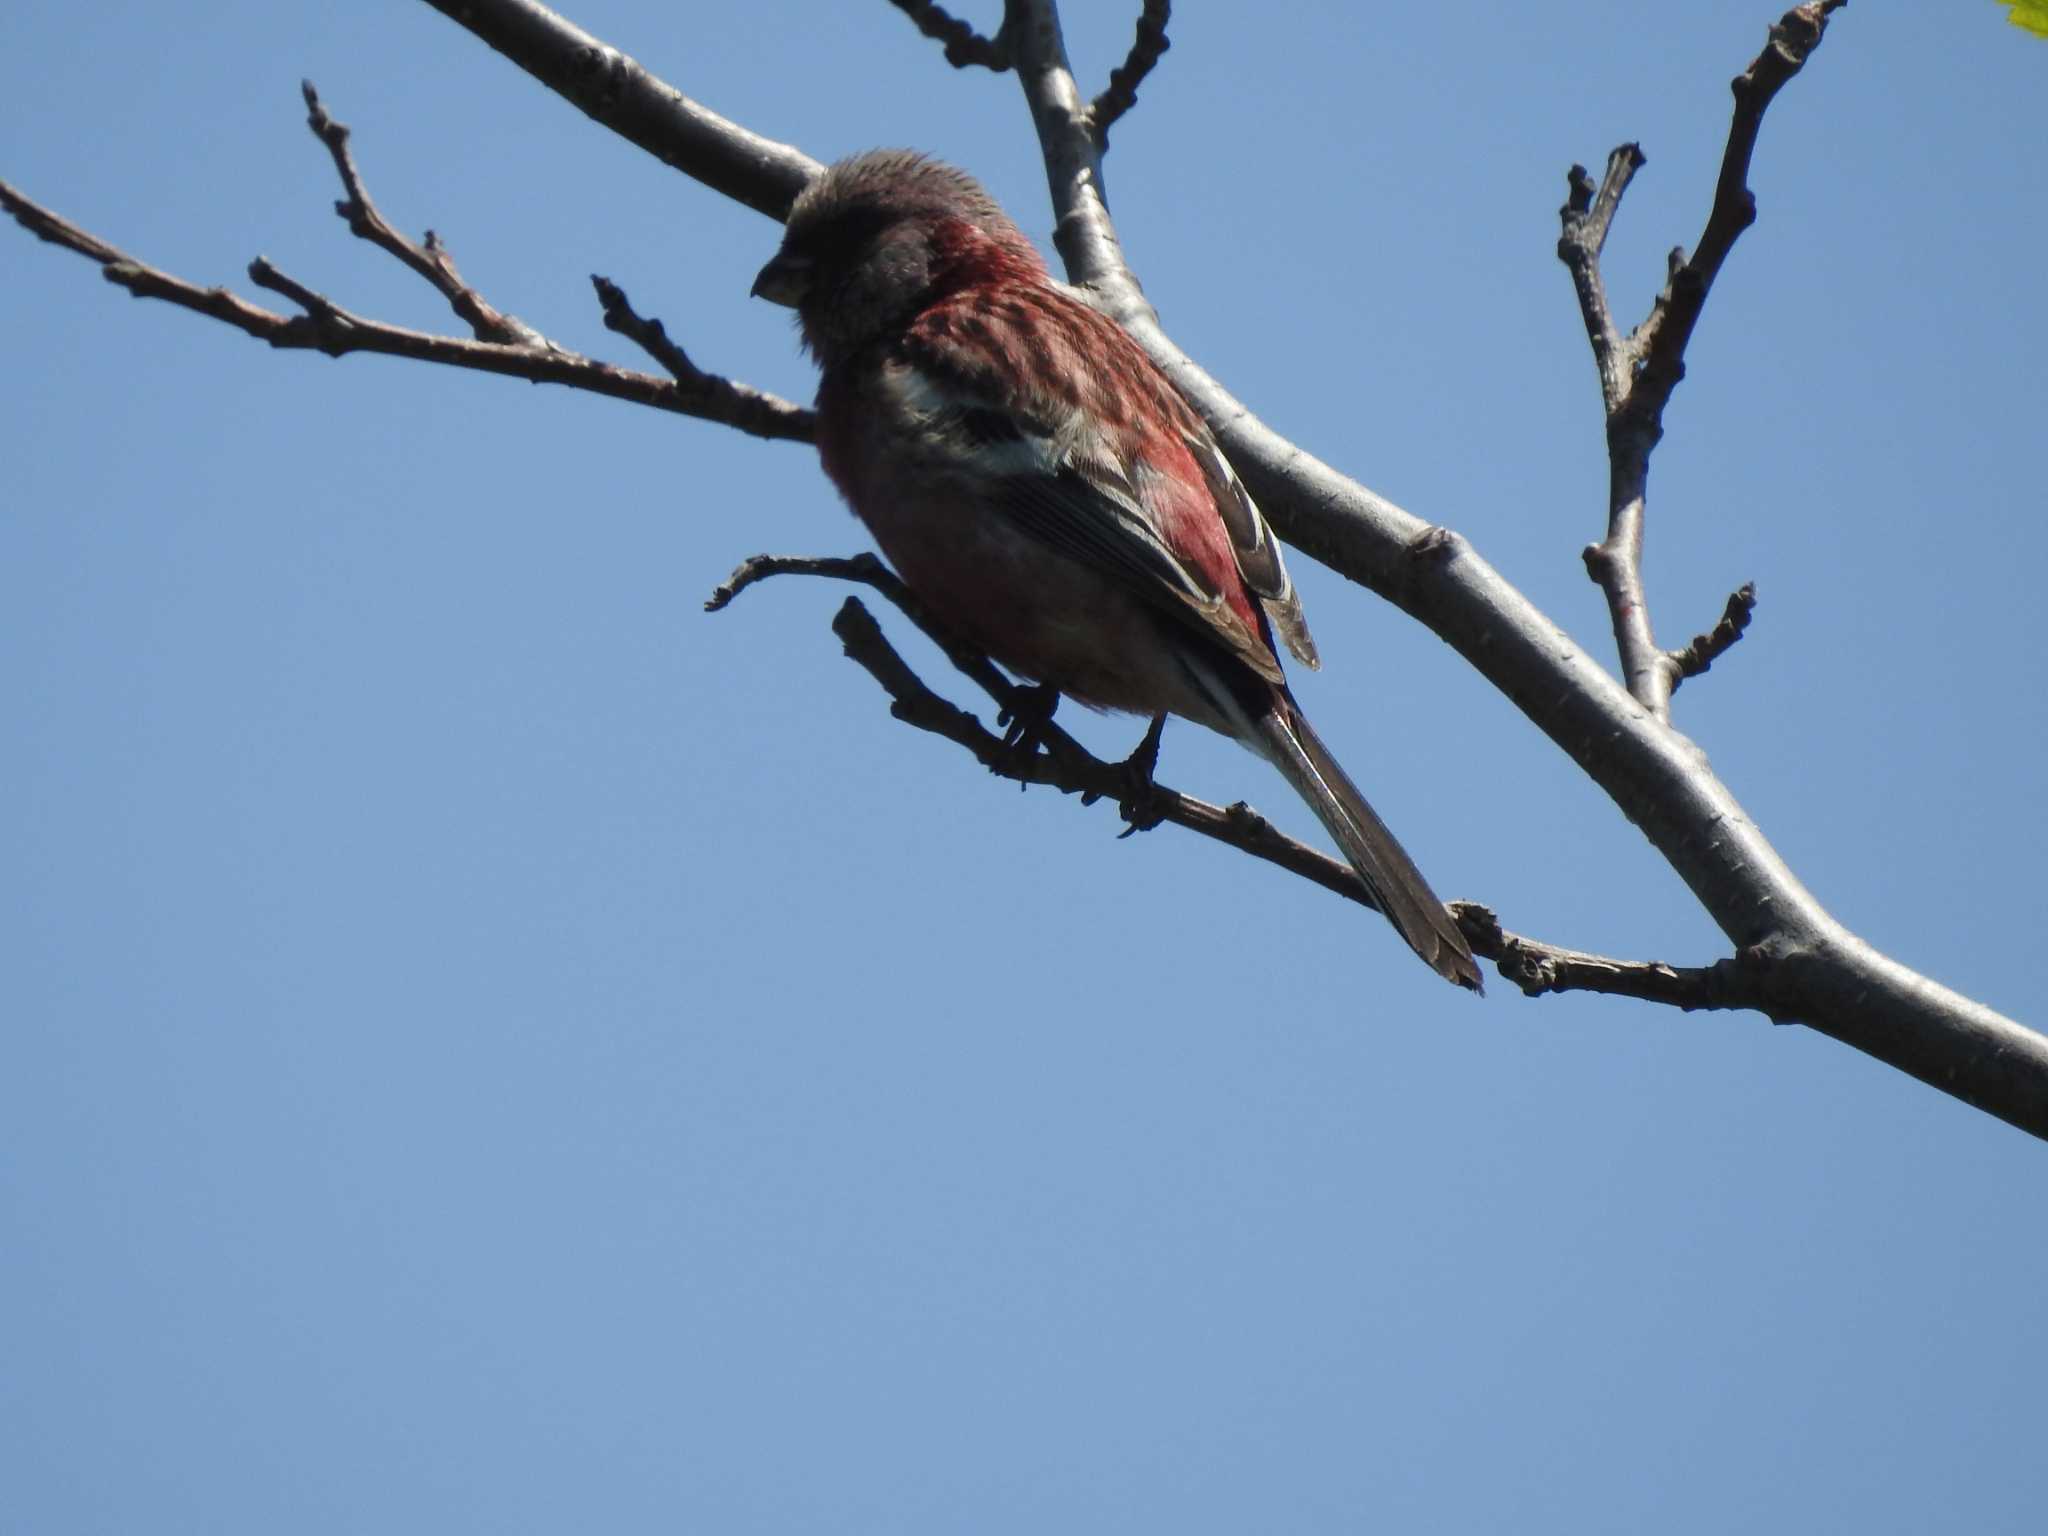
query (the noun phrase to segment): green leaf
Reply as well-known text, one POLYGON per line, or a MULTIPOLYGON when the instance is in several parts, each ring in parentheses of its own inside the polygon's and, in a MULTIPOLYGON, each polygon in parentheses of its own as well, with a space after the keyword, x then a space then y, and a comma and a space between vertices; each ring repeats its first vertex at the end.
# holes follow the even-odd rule
POLYGON ((2039 36, 2048 37, 2048 0, 2009 0, 2009 18, 2012 23, 2039 36))

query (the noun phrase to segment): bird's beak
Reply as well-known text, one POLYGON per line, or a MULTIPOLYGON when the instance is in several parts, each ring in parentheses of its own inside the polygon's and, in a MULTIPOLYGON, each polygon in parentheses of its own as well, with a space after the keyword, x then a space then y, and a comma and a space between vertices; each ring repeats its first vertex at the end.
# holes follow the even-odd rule
POLYGON ((813 274, 811 260, 781 251, 761 269, 750 290, 752 296, 793 308, 799 307, 808 292, 813 274))

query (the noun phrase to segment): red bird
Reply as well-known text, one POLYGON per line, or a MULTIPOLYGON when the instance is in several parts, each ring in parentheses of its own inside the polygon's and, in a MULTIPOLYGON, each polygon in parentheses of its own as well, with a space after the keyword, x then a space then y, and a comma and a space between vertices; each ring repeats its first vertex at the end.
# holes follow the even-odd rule
POLYGON ((817 438, 824 468, 912 590, 946 626, 1011 669, 1098 708, 1187 718, 1234 738, 1275 765, 1317 814, 1404 940, 1443 977, 1478 991, 1481 977, 1460 931, 1416 867, 1307 723, 1285 682, 1273 633, 1308 667, 1318 662, 1276 540, 1200 417, 1123 329, 1059 287, 1027 238, 971 176, 910 151, 880 150, 842 160, 810 183, 791 208, 781 249, 757 277, 752 293, 796 309, 804 343, 821 367, 817 438))

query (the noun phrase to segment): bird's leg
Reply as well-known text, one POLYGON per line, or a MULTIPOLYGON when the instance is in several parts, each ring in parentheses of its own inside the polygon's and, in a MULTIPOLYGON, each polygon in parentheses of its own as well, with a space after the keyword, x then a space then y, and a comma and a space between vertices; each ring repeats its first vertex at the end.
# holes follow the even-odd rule
POLYGON ((1127 825, 1120 839, 1142 831, 1148 831, 1160 824, 1165 818, 1168 803, 1153 778, 1167 716, 1163 711, 1154 716, 1143 738, 1121 767, 1129 783, 1126 795, 1119 803, 1119 811, 1127 825))
POLYGON ((1058 688, 1047 682, 1033 685, 1016 685, 1012 687, 1009 704, 999 711, 996 724, 1004 728, 1003 744, 1020 762, 1028 763, 1042 747, 1044 729, 1052 721, 1060 696, 1058 688))

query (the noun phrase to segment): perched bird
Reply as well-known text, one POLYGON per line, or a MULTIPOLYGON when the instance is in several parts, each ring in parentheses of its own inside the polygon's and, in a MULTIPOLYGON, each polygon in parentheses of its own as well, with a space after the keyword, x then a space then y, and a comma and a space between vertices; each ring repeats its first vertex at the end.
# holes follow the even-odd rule
POLYGON ((780 251, 759 273, 752 293, 796 309, 804 344, 821 367, 816 433, 823 466, 912 591, 946 626, 1011 669, 1097 708, 1187 718, 1234 738, 1273 764, 1317 814, 1404 940, 1445 979, 1478 990, 1480 975, 1460 931, 1417 868, 1302 716, 1282 674, 1274 634, 1308 667, 1319 663, 1276 541, 1200 416, 1122 328, 1059 287, 1027 238, 971 176, 914 152, 882 149, 840 161, 811 182, 792 206, 780 251))

